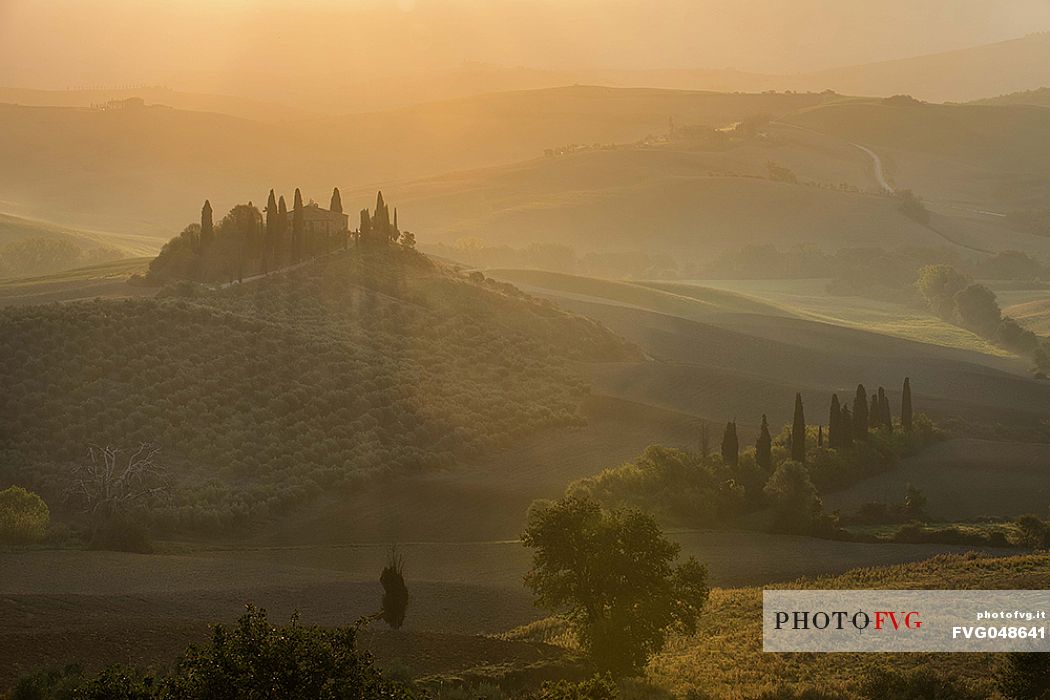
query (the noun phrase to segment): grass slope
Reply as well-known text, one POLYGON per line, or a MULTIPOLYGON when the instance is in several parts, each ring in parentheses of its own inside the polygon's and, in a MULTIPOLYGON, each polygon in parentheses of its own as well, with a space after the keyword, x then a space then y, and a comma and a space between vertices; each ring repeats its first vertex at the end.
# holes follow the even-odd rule
MULTIPOLYGON (((739 155, 659 147, 585 152, 388 187, 386 191, 434 238, 451 242, 463 237, 477 237, 491 243, 519 246, 532 242, 570 245, 582 252, 639 251, 672 253, 698 263, 711 255, 751 244, 812 245, 836 251, 839 247, 916 245, 943 246, 944 239, 900 215, 895 202, 885 197, 775 182, 766 179, 766 162, 771 159, 792 165, 774 150, 739 155)), ((870 170, 858 150, 844 169, 855 173, 855 183, 864 184, 870 170)), ((841 168, 828 166, 829 175, 841 168)))
MULTIPOLYGON (((679 696, 693 688, 711 693, 714 698, 746 698, 777 688, 816 689, 851 697, 864 675, 891 667, 897 670, 919 669, 944 674, 967 683, 991 697, 994 690, 994 676, 1002 655, 988 654, 768 654, 761 651, 761 588, 714 590, 695 638, 678 638, 649 665, 648 679, 679 696)), ((837 577, 798 580, 785 588, 836 589, 1043 589, 1050 585, 1050 556, 1040 554, 1002 558, 968 555, 940 556, 921 563, 882 568, 858 569, 837 577)))

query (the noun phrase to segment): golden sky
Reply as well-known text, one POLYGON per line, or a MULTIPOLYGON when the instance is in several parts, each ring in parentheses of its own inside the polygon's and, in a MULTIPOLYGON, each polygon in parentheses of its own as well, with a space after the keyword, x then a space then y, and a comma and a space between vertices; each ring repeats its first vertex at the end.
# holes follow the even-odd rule
POLYGON ((1041 0, 619 0, 177 0, 0 0, 0 85, 57 88, 92 84, 143 83, 215 90, 250 75, 316 73, 343 69, 389 77, 476 62, 559 70, 585 68, 735 68, 752 72, 789 73, 921 54, 1001 40, 1050 29, 1050 3, 1041 0))

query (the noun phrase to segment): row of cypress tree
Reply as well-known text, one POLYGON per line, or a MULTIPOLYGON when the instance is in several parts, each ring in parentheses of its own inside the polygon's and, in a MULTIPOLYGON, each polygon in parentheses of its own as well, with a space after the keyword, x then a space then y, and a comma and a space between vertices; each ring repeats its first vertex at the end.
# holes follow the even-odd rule
MULTIPOLYGON (((855 443, 867 441, 872 430, 884 430, 891 433, 895 428, 886 390, 881 386, 869 397, 863 384, 858 384, 852 403, 852 411, 849 405, 841 403, 837 394, 833 394, 830 405, 826 447, 839 450, 848 449, 855 443)), ((807 427, 801 393, 796 393, 794 413, 790 434, 790 445, 791 459, 803 464, 806 460, 807 427)), ((756 464, 767 471, 772 470, 772 440, 767 417, 763 414, 759 435, 756 441, 756 464)), ((739 463, 739 441, 735 420, 727 423, 722 439, 721 450, 723 462, 734 467, 739 463)), ((902 391, 900 419, 900 428, 906 432, 912 432, 913 412, 910 378, 905 378, 902 391)), ((818 447, 825 447, 824 428, 822 424, 818 429, 818 447)))

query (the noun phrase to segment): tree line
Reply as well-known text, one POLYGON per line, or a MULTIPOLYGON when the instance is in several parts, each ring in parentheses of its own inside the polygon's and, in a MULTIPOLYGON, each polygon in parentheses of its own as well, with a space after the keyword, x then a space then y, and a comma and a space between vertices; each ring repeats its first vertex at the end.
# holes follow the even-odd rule
POLYGON ((301 189, 295 188, 291 211, 284 196, 270 190, 265 208, 261 212, 252 202, 236 205, 216 225, 211 202, 205 199, 198 223, 191 224, 163 247, 158 257, 151 262, 146 278, 148 282, 187 280, 202 282, 230 282, 296 265, 307 259, 349 247, 350 243, 371 247, 398 245, 407 249, 415 249, 415 235, 398 227, 396 208, 392 211, 379 191, 374 211, 365 208, 360 211, 358 229, 351 230, 340 218, 344 215, 341 194, 338 188, 333 189, 328 210, 322 210, 314 201, 304 205, 301 189), (325 226, 312 226, 307 220, 307 210, 325 212, 325 226))
MULTIPOLYGON (((864 384, 858 384, 852 403, 852 411, 849 405, 840 401, 837 393, 831 397, 826 435, 822 424, 817 426, 817 447, 840 450, 849 449, 856 441, 867 442, 872 430, 883 429, 891 434, 894 430, 894 422, 885 388, 880 386, 869 398, 864 384)), ((808 430, 801 393, 797 393, 788 443, 792 460, 805 464, 807 457, 806 443, 808 430)), ((759 434, 755 446, 755 459, 758 466, 768 471, 773 467, 772 446, 773 442, 766 415, 763 415, 759 434)), ((734 420, 728 422, 724 430, 721 445, 721 454, 724 464, 738 466, 740 459, 740 448, 736 424, 734 420)), ((899 427, 907 434, 913 430, 913 411, 910 378, 905 378, 903 383, 899 427)))

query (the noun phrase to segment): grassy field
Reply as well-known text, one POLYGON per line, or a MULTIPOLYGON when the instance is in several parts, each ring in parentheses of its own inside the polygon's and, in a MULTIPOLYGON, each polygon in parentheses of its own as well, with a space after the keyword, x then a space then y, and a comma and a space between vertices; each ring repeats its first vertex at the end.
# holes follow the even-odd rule
POLYGON ((151 258, 140 257, 123 259, 97 265, 33 277, 0 280, 0 306, 10 306, 100 298, 117 298, 154 295, 157 288, 137 287, 126 284, 131 275, 145 272, 151 258))
MULTIPOLYGON (((709 692, 712 697, 725 700, 752 697, 766 690, 784 687, 799 689, 816 688, 850 697, 865 674, 882 671, 891 665, 895 670, 918 669, 947 675, 967 683, 989 697, 995 697, 993 679, 1002 655, 988 654, 768 654, 761 652, 761 589, 755 588, 714 591, 696 637, 678 639, 651 663, 647 677, 657 685, 680 696, 691 689, 709 692)), ((855 588, 902 589, 922 588, 937 589, 1045 589, 1050 583, 1050 558, 1045 554, 1002 558, 971 556, 938 557, 922 563, 883 568, 859 569, 837 577, 795 582, 788 587, 843 589, 855 588)))
POLYGON ((968 350, 996 357, 1014 357, 1010 353, 967 330, 943 320, 926 310, 901 304, 858 297, 831 296, 826 291, 828 280, 700 280, 689 284, 741 294, 778 307, 797 317, 898 337, 938 346, 968 350))

